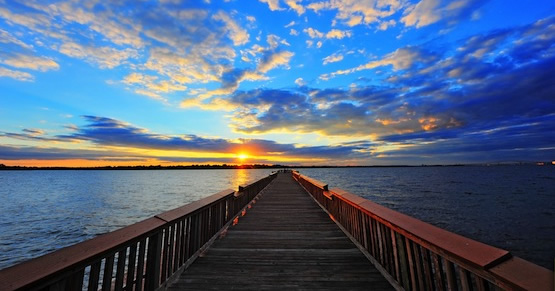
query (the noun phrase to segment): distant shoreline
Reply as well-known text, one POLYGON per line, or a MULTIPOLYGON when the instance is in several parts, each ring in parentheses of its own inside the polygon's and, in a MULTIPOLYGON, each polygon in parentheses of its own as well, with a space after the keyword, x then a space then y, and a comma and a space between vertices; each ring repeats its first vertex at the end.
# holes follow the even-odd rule
MULTIPOLYGON (((354 166, 352 165, 340 166, 333 166, 329 165, 317 166, 313 165, 309 166, 273 165, 260 164, 238 165, 230 165, 226 164, 218 165, 212 165, 208 164, 204 165, 191 165, 163 166, 159 165, 145 166, 113 166, 91 167, 48 167, 26 166, 9 166, 0 164, 0 171, 3 170, 188 170, 211 169, 289 169, 293 168, 297 169, 308 168, 390 168, 413 167, 453 167, 476 166, 505 166, 510 165, 514 166, 519 165, 536 165, 536 163, 528 162, 526 163, 495 163, 473 164, 449 164, 443 165, 439 164, 435 165, 371 165, 354 166)), ((545 166, 551 165, 546 163, 545 166)))

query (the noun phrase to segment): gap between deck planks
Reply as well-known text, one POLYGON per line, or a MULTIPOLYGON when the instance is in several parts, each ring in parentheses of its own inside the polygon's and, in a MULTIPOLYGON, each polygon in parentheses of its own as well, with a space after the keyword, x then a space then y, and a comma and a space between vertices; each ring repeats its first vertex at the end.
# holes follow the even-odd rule
POLYGON ((395 290, 339 228, 292 177, 290 173, 280 173, 268 187, 254 206, 248 210, 245 216, 239 218, 239 223, 229 228, 225 236, 217 241, 172 283, 168 286, 167 290, 290 290, 294 289, 343 290, 395 290))

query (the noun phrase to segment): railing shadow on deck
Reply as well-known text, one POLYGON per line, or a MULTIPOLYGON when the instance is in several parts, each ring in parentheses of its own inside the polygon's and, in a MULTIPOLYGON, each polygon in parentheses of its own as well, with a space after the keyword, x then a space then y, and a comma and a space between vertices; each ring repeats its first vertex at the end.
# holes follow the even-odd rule
POLYGON ((549 270, 517 257, 511 255, 508 251, 493 247, 450 232, 385 207, 358 196, 337 188, 329 190, 327 184, 295 172, 293 176, 334 220, 393 285, 400 290, 549 290, 553 290, 554 273, 549 270))
POLYGON ((0 290, 155 290, 163 286, 177 276, 196 259, 199 255, 236 218, 275 177, 275 173, 251 184, 239 187, 239 191, 228 189, 200 200, 163 213, 129 226, 59 250, 0 271, 0 290))

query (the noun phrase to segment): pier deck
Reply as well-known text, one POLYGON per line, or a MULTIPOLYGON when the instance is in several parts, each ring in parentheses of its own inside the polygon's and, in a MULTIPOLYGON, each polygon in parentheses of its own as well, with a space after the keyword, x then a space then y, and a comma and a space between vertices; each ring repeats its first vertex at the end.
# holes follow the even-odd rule
POLYGON ((240 218, 238 224, 229 228, 224 237, 218 240, 185 271, 176 281, 169 285, 168 290, 253 289, 290 289, 347 290, 394 290, 388 282, 352 242, 294 179, 289 173, 280 175, 267 187, 260 200, 240 218))

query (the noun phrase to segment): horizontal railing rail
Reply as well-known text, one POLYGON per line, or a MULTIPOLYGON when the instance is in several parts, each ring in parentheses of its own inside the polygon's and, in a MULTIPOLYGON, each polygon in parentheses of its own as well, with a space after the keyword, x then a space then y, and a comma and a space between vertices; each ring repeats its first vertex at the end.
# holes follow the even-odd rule
POLYGON ((549 270, 517 257, 512 256, 508 251, 490 246, 431 225, 422 221, 387 208, 363 198, 340 189, 329 189, 327 184, 293 171, 294 177, 314 198, 342 228, 397 289, 414 290, 491 290, 495 289, 516 290, 553 290, 554 273, 549 270))
POLYGON ((235 219, 277 175, 273 174, 246 186, 241 186, 238 192, 230 189, 225 190, 200 200, 160 214, 129 226, 59 250, 5 269, 0 271, 0 290, 128 290, 156 290, 178 275, 235 219))

